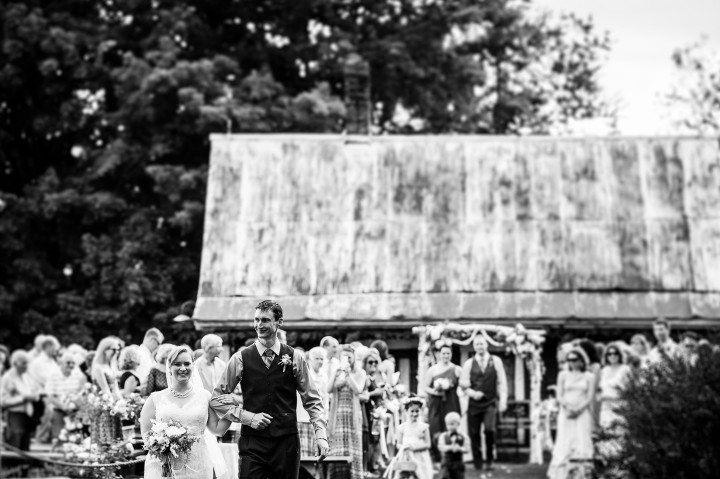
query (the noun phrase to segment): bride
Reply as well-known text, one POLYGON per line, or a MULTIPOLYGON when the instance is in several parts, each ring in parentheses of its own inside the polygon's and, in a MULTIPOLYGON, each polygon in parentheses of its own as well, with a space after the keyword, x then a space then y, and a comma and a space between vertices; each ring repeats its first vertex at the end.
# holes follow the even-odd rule
MULTIPOLYGON (((199 442, 195 443, 187 457, 183 455, 173 460, 174 477, 180 479, 186 478, 213 479, 213 458, 206 442, 205 433, 206 428, 215 435, 222 436, 231 424, 228 420, 220 419, 209 407, 210 393, 201 387, 194 386, 193 375, 194 367, 192 351, 187 345, 176 346, 169 354, 166 361, 168 377, 168 388, 151 394, 145 403, 141 412, 140 423, 142 435, 145 439, 152 426, 151 420, 167 421, 171 419, 180 422, 192 433, 200 437, 199 442)), ((145 464, 145 479, 161 478, 162 468, 159 459, 148 454, 145 464)))

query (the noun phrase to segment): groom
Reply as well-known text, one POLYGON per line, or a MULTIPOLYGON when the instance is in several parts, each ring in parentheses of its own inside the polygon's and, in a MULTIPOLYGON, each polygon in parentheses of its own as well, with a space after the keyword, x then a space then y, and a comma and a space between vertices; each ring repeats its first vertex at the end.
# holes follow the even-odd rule
POLYGON ((233 355, 213 393, 210 405, 219 417, 242 423, 239 453, 243 457, 240 475, 242 479, 297 479, 299 475, 300 457, 300 445, 296 418, 297 390, 312 422, 321 461, 328 455, 329 449, 322 401, 315 385, 310 377, 309 367, 302 353, 278 341, 277 334, 283 320, 283 311, 279 304, 268 299, 258 304, 255 311, 254 325, 258 338, 253 345, 233 355), (239 407, 223 401, 223 396, 232 393, 239 382, 241 386, 243 402, 239 407))

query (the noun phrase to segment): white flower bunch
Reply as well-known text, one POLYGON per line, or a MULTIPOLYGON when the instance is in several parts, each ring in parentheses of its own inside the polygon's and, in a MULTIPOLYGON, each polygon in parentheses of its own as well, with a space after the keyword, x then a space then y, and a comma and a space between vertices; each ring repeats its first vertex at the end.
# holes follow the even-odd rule
POLYGON ((178 458, 181 454, 185 454, 185 463, 194 443, 201 439, 198 435, 190 433, 180 422, 172 420, 164 421, 153 420, 151 428, 144 440, 144 448, 150 455, 158 458, 162 465, 162 477, 172 477, 173 471, 172 464, 172 460, 178 458))

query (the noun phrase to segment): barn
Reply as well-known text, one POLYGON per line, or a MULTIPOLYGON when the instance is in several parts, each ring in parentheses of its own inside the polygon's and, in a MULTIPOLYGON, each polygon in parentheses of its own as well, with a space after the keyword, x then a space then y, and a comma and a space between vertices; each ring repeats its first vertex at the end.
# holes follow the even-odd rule
MULTIPOLYGON (((200 283, 193 319, 199 330, 223 332, 234 348, 250 336, 255 303, 273 297, 283 305, 289 342, 311 348, 327 333, 344 341, 386 339, 402 373, 401 381, 417 386, 418 340, 412 327, 442 323, 516 325, 548 331, 544 357, 550 382, 554 381, 554 348, 564 335, 586 335, 599 339, 627 339, 638 330, 650 334, 652 321, 661 316, 670 320, 674 330, 718 328, 720 313, 720 148, 716 138, 576 138, 451 136, 232 135, 212 136, 200 283)), ((512 396, 519 401, 527 396, 522 364, 507 357, 512 396)), ((458 362, 470 353, 466 348, 456 351, 458 362)))

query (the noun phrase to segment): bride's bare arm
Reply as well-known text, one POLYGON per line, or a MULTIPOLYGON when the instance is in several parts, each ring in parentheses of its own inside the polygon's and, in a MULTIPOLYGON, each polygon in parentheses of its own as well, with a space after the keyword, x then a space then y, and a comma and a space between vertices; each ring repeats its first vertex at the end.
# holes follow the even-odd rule
POLYGON ((216 436, 223 436, 230 426, 232 422, 226 419, 220 419, 215 412, 210 406, 208 409, 208 418, 207 427, 210 432, 216 436))
POLYGON ((152 426, 151 420, 155 419, 156 413, 153 395, 151 395, 147 400, 143 406, 141 411, 140 420, 141 434, 144 439, 152 426))

